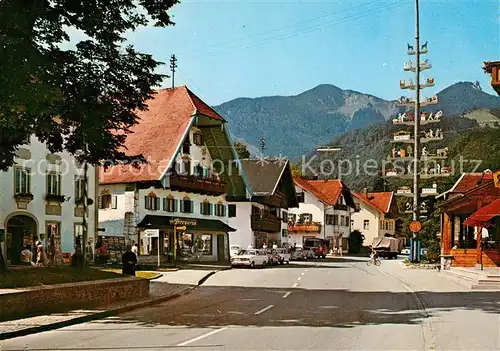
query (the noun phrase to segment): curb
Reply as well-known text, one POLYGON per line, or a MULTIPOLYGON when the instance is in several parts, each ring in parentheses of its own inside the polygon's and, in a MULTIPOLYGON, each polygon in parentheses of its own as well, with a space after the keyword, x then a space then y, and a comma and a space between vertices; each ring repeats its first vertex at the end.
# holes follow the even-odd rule
POLYGON ((187 294, 203 284, 208 278, 219 271, 211 271, 198 281, 197 285, 185 289, 178 293, 155 298, 137 303, 132 303, 128 305, 109 310, 98 312, 84 316, 74 318, 69 320, 43 325, 33 327, 10 332, 0 333, 0 340, 3 340, 20 337, 29 335, 61 328, 69 326, 88 322, 94 320, 100 319, 142 308, 148 307, 175 299, 187 294))

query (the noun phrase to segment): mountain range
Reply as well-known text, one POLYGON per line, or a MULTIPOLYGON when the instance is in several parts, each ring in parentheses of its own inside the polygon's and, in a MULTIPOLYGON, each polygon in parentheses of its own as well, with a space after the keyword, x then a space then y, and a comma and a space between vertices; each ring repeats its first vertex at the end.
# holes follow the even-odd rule
MULTIPOLYGON (((350 90, 344 90, 333 85, 323 84, 297 95, 291 96, 277 96, 253 98, 238 98, 214 107, 214 109, 228 120, 231 133, 235 139, 249 145, 249 151, 253 154, 260 154, 259 143, 260 138, 265 138, 265 149, 264 154, 273 156, 281 154, 292 160, 298 160, 303 155, 309 154, 315 148, 330 142, 336 137, 355 130, 381 124, 403 110, 396 106, 396 101, 388 101, 372 95, 350 90)), ((448 87, 437 93, 439 104, 427 107, 427 111, 442 110, 445 117, 468 114, 477 109, 500 109, 500 97, 487 94, 471 82, 459 82, 448 87)))

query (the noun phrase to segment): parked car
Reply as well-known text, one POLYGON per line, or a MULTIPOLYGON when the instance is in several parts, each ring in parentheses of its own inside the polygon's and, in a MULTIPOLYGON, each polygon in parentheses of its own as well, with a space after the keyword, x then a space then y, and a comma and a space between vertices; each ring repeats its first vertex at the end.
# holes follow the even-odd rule
POLYGON ((268 255, 261 250, 253 249, 242 250, 237 256, 231 257, 231 267, 240 266, 248 266, 252 268, 258 266, 265 267, 268 262, 268 255))
POLYGON ((291 251, 291 255, 290 259, 293 260, 306 260, 307 258, 307 256, 303 249, 299 247, 298 247, 291 251))
POLYGON ((290 263, 291 257, 291 256, 288 250, 283 248, 277 248, 276 251, 280 258, 280 263, 283 264, 286 262, 288 264, 290 263))
POLYGON ((410 253, 410 247, 406 247, 402 249, 401 252, 402 255, 409 255, 410 253))

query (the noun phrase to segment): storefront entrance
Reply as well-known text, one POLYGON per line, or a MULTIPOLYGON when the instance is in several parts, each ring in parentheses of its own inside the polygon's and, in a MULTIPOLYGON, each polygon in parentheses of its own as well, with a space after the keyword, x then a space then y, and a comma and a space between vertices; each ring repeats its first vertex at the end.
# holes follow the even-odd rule
POLYGON ((9 219, 7 223, 6 234, 7 261, 12 265, 20 264, 20 254, 22 250, 26 245, 30 245, 33 251, 37 233, 37 223, 33 218, 26 215, 16 215, 9 219))

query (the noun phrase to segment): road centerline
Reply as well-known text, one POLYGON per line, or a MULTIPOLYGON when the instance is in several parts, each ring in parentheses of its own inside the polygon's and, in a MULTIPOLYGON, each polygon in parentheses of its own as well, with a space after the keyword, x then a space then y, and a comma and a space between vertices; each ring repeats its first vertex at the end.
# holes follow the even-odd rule
POLYGON ((301 279, 301 277, 298 277, 297 280, 300 281, 301 279))
POLYGON ((294 288, 297 287, 298 283, 294 283, 293 286, 294 288))
POLYGON ((305 274, 305 272, 301 273, 302 276, 306 275, 305 274))
POLYGON ((291 293, 291 291, 290 291, 286 293, 285 293, 282 298, 287 298, 291 293))
POLYGON ((194 338, 188 340, 177 345, 178 346, 185 346, 197 341, 198 341, 207 337, 213 335, 229 328, 225 327, 224 327, 222 328, 216 329, 206 333, 194 338))
POLYGON ((259 315, 274 307, 274 305, 270 305, 254 313, 255 315, 259 315))

